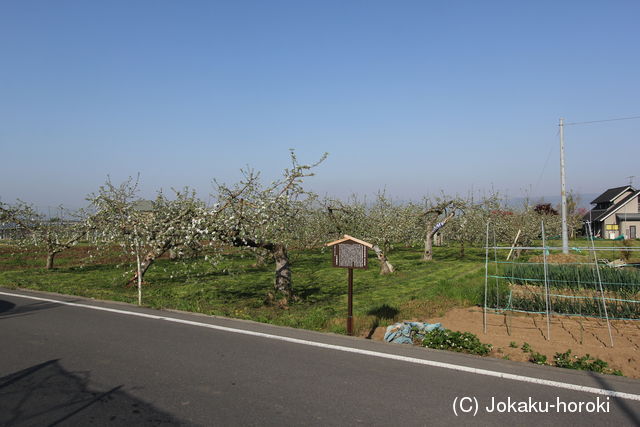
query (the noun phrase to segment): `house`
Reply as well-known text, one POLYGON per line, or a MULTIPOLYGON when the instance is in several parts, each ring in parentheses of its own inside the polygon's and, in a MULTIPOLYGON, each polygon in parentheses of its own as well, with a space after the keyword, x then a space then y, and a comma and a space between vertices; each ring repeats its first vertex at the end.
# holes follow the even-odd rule
POLYGON ((608 189, 590 203, 595 206, 582 218, 584 222, 590 222, 592 231, 594 236, 610 239, 622 238, 629 239, 636 239, 640 230, 640 191, 635 189, 630 185, 608 189))
POLYGON ((153 202, 154 201, 141 199, 136 201, 132 202, 132 207, 134 211, 143 212, 152 212, 154 208, 153 203, 153 202))

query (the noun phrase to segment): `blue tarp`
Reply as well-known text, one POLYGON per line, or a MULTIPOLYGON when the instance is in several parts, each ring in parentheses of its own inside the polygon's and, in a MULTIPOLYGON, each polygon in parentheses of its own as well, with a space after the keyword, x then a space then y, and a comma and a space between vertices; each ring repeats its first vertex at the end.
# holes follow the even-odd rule
POLYGON ((440 323, 433 324, 420 322, 401 322, 388 326, 384 337, 384 341, 403 344, 413 344, 414 339, 422 340, 425 334, 435 329, 444 329, 440 323))

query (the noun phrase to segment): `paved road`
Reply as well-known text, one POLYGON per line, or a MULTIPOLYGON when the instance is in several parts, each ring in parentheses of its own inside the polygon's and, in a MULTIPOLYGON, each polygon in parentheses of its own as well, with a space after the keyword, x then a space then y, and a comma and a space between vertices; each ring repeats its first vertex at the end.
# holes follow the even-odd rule
POLYGON ((0 425, 379 425, 556 425, 640 425, 640 397, 640 381, 417 348, 220 318, 137 307, 41 293, 0 289, 0 425), (548 413, 488 412, 495 402, 541 402, 526 408, 543 410, 546 404, 560 404, 560 410, 577 409, 582 401, 582 413, 559 413, 551 406, 548 413), (593 388, 590 393, 535 383, 536 379, 593 388), (592 392, 604 389, 627 393, 627 398, 609 398, 592 392), (474 408, 476 398, 478 409, 477 416, 460 410, 474 408), (496 372, 513 375, 515 379, 498 378, 496 372), (482 371, 464 372, 456 365, 482 371), (461 405, 454 415, 454 400, 461 405), (599 406, 600 413, 585 412, 599 406), (243 331, 259 333, 246 336, 243 331), (58 300, 71 306, 46 300, 58 300))

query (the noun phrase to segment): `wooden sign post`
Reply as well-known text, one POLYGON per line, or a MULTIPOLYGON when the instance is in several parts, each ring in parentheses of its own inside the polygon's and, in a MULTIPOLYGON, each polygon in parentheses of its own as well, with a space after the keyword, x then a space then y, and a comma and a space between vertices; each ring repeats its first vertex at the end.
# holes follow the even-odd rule
POLYGON ((347 327, 347 334, 352 336, 353 332, 353 269, 365 269, 368 267, 367 260, 367 250, 374 246, 371 244, 344 234, 343 239, 328 243, 327 246, 333 246, 333 267, 348 268, 348 304, 347 327))

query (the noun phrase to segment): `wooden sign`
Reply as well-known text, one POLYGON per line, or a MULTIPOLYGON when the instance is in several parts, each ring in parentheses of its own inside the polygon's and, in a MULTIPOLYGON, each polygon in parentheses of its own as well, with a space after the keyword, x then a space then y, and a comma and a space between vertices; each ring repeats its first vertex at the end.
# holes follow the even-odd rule
POLYGON ((345 234, 342 239, 327 243, 327 246, 333 246, 333 266, 341 268, 350 268, 365 269, 368 267, 367 262, 367 249, 373 248, 373 244, 372 244, 345 234))
POLYGON ((348 303, 347 326, 347 333, 352 336, 353 330, 353 269, 367 269, 367 250, 374 246, 369 243, 344 234, 343 239, 328 243, 327 246, 333 246, 333 267, 348 268, 348 303))
POLYGON ((365 269, 368 267, 367 262, 367 247, 359 243, 352 241, 347 241, 340 243, 333 246, 333 267, 348 268, 365 269))

